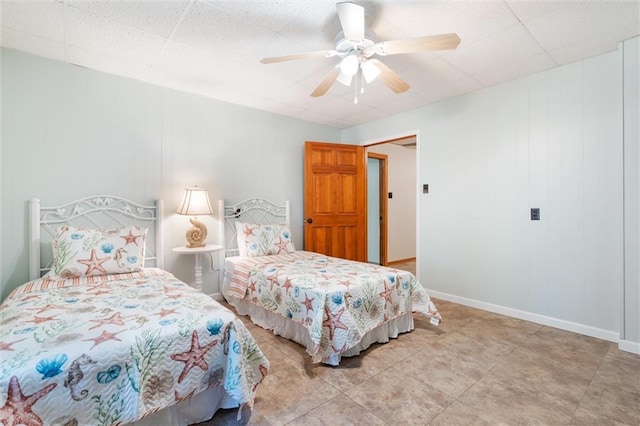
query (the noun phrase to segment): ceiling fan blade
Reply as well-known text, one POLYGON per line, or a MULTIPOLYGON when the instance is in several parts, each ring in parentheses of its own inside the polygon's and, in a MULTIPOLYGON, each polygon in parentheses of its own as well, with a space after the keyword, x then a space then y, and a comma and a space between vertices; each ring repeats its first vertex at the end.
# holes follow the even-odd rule
POLYGON ((460 44, 460 39, 458 35, 453 33, 433 36, 429 36, 407 39, 381 42, 376 45, 376 53, 383 56, 388 55, 426 51, 455 49, 460 44))
POLYGON ((354 41, 360 41, 364 40, 365 34, 365 15, 363 7, 354 3, 348 2, 337 3, 336 7, 345 38, 354 41))
POLYGON ((260 62, 266 64, 281 62, 300 59, 304 59, 335 56, 335 50, 325 50, 321 51, 315 51, 296 54, 274 57, 263 58, 260 62))
POLYGON ((410 88, 409 84, 405 82, 402 78, 383 63, 376 59, 370 59, 369 61, 379 68, 381 72, 380 78, 384 84, 396 93, 401 93, 405 92, 410 88))
POLYGON ((328 90, 332 86, 336 80, 340 72, 340 67, 334 67, 325 77, 315 89, 311 94, 312 97, 318 97, 324 95, 328 90))

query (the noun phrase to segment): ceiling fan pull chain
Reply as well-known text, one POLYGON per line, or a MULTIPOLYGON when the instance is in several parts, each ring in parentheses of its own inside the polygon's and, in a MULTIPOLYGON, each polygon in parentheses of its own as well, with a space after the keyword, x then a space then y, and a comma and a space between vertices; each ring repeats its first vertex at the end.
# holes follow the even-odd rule
POLYGON ((358 81, 357 74, 354 79, 355 82, 354 87, 354 104, 357 104, 358 102, 358 81))

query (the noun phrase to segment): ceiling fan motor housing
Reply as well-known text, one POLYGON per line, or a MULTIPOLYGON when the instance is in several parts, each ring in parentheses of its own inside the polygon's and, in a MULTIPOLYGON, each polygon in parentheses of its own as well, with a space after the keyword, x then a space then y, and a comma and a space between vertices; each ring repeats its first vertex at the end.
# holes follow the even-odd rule
POLYGON ((368 58, 376 53, 376 46, 377 42, 374 34, 370 32, 366 32, 364 39, 358 41, 356 40, 349 40, 344 36, 343 32, 339 32, 335 39, 335 51, 337 52, 337 56, 344 57, 355 52, 360 57, 368 58))

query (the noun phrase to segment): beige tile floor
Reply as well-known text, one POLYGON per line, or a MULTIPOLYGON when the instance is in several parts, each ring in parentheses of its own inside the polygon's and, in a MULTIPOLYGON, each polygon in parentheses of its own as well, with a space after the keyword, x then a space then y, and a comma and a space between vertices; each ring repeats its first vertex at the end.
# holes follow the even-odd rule
MULTIPOLYGON (((247 318, 242 317, 271 363, 269 374, 259 388, 253 413, 247 423, 254 425, 578 425, 640 425, 640 356, 619 351, 616 344, 440 300, 433 299, 445 319, 439 327, 434 327, 421 317, 415 316, 415 330, 385 344, 376 344, 355 358, 344 358, 339 367, 312 364, 302 347, 254 325, 247 318)), ((243 424, 236 421, 237 409, 220 411, 209 421, 200 425, 226 425, 243 424)))

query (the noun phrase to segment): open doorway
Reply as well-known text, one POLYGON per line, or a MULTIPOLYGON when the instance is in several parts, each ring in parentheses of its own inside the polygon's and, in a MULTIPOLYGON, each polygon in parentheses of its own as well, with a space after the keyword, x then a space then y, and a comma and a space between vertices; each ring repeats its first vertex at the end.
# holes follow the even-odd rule
POLYGON ((369 262, 392 266, 412 264, 414 271, 416 266, 418 225, 417 220, 417 135, 413 134, 366 145, 368 169, 368 214, 367 229, 369 262))
POLYGON ((368 254, 367 262, 382 265, 387 265, 387 197, 387 184, 388 180, 387 169, 387 164, 388 156, 386 155, 373 152, 367 152, 367 238, 368 245, 367 256, 368 254))

